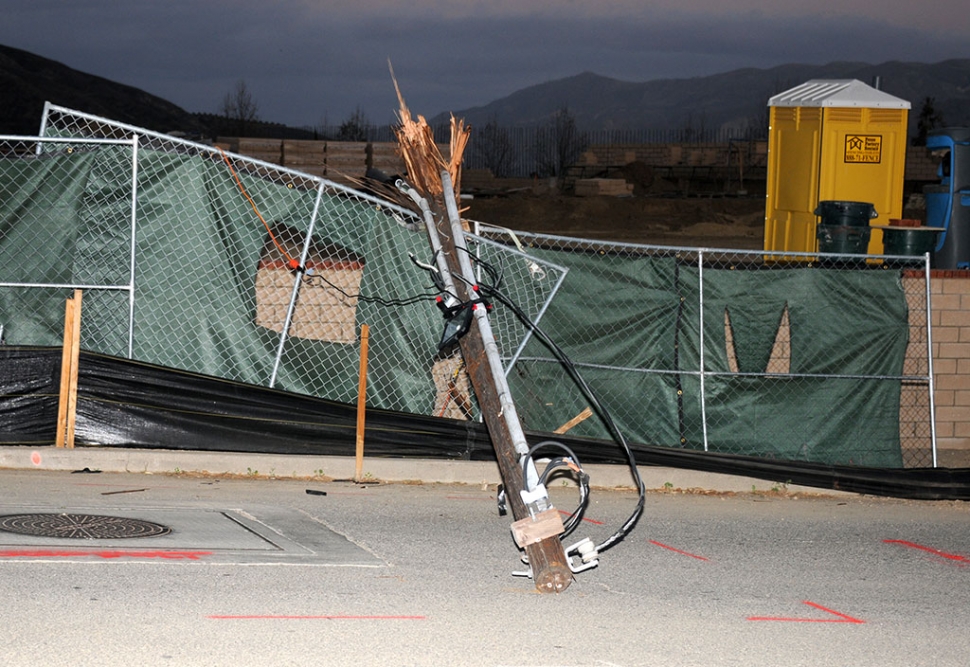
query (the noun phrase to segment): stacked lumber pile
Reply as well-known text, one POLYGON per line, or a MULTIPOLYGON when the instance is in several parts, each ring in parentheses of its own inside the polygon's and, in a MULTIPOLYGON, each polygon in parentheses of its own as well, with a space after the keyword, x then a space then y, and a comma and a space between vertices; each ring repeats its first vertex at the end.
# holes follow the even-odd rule
POLYGON ((233 151, 262 161, 274 164, 282 164, 283 160, 282 151, 282 142, 278 139, 246 138, 239 138, 233 151))
POLYGON ((369 143, 365 142, 326 142, 326 177, 330 180, 347 185, 353 184, 356 179, 363 178, 366 172, 368 159, 367 155, 369 143))
MULTIPOLYGON (((219 137, 216 144, 224 150, 334 181, 345 185, 358 186, 369 168, 375 168, 389 175, 406 175, 407 165, 397 142, 354 142, 332 141, 219 137)), ((433 144, 445 163, 450 163, 451 149, 450 144, 433 144)))
MULTIPOLYGON (((363 258, 341 246, 311 241, 305 265, 307 269, 290 325, 289 335, 300 338, 350 344, 356 342, 356 310, 364 266, 363 258)), ((262 251, 256 274, 256 324, 282 334, 293 291, 294 280, 300 279, 290 266, 289 258, 298 256, 305 243, 304 235, 295 228, 283 225, 276 225, 268 229, 269 234, 262 251)))
POLYGON ((368 144, 367 151, 367 166, 380 171, 389 176, 395 175, 404 175, 406 168, 404 160, 401 156, 397 142, 381 142, 368 144))
MULTIPOLYGON (((363 264, 355 264, 326 262, 315 265, 309 262, 320 280, 303 286, 290 323, 289 335, 294 337, 335 343, 352 344, 356 342, 356 314, 357 298, 349 295, 356 295, 359 291, 363 273, 363 264)), ((259 265, 256 277, 256 324, 281 334, 292 295, 294 274, 284 266, 278 266, 269 263, 259 265)))
POLYGON ((578 179, 575 183, 575 196, 610 196, 621 197, 632 196, 634 185, 620 179, 596 178, 589 179, 578 179))
POLYGON ((467 374, 464 370, 462 357, 458 354, 437 360, 431 369, 436 391, 435 403, 433 415, 449 419, 458 419, 469 420, 474 418, 474 410, 471 398, 472 392, 467 374))
POLYGON ((327 143, 322 141, 306 140, 284 140, 282 146, 282 165, 295 170, 321 177, 326 176, 327 143))

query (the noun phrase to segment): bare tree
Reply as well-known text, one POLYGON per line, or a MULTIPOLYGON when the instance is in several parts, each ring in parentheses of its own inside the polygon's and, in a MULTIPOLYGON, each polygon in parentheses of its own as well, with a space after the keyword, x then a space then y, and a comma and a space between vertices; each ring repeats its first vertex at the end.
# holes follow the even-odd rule
POLYGON ((575 163, 588 146, 588 137, 586 133, 579 130, 574 117, 567 107, 563 106, 554 115, 545 127, 538 128, 536 144, 537 168, 539 176, 556 176, 562 182, 566 168, 575 163))
POLYGON ((682 141, 704 141, 706 138, 706 115, 702 112, 696 121, 692 112, 688 112, 684 122, 684 125, 681 131, 682 141))
POLYGON ((770 123, 770 109, 768 105, 770 99, 770 95, 762 96, 762 102, 746 117, 743 138, 750 140, 764 139, 767 135, 768 130, 770 123))
POLYGON ((494 115, 480 131, 476 133, 473 146, 481 157, 483 165, 490 170, 495 177, 507 177, 511 170, 513 155, 513 149, 508 129, 500 127, 494 115))
POLYGON ((238 136, 245 136, 248 125, 259 120, 258 111, 258 106, 244 80, 240 79, 231 91, 227 93, 223 99, 221 111, 225 118, 236 123, 238 136))

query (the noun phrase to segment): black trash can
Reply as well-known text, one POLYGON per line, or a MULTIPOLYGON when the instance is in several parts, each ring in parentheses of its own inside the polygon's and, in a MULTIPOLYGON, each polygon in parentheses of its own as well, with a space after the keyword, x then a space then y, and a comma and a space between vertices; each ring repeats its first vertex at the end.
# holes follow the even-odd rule
POLYGON ((878 216, 872 203, 845 201, 820 201, 813 214, 820 217, 816 234, 819 244, 819 252, 842 254, 866 254, 871 234, 869 221, 878 216))
POLYGON ((943 231, 943 228, 921 226, 917 227, 887 226, 881 228, 883 233, 884 254, 902 256, 921 256, 928 252, 932 252, 936 246, 939 233, 943 231))

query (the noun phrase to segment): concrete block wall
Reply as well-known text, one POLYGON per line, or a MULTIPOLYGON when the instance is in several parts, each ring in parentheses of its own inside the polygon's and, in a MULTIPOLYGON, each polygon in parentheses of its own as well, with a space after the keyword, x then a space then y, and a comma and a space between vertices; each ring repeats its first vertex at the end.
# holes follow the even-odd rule
POLYGON ((589 147, 579 160, 579 164, 585 166, 621 166, 637 161, 656 167, 683 166, 726 166, 738 164, 740 150, 746 167, 765 167, 767 157, 767 141, 752 141, 750 142, 720 143, 674 143, 664 144, 594 145, 589 147))
POLYGON ((939 159, 934 157, 926 147, 922 146, 908 146, 906 156, 906 162, 904 179, 908 181, 934 181, 938 180, 937 170, 939 163, 939 159))
MULTIPOLYGON (((240 138, 220 138, 216 141, 228 150, 269 162, 295 168, 309 168, 310 173, 324 176, 328 162, 335 168, 341 167, 353 176, 361 176, 366 168, 372 166, 388 173, 402 173, 404 169, 403 161, 398 154, 396 143, 366 143, 240 138)), ((745 168, 766 167, 767 161, 768 141, 739 142, 731 143, 604 144, 590 146, 579 159, 578 165, 612 167, 621 166, 637 161, 656 167, 687 166, 732 166, 738 164, 740 152, 745 168)), ((906 181, 936 181, 938 162, 924 146, 907 146, 905 177, 906 181)), ((447 146, 441 146, 442 152, 447 156, 447 146)))
POLYGON ((934 402, 936 411, 937 445, 939 449, 970 450, 970 271, 934 271, 931 275, 931 305, 932 339, 935 386, 934 402))

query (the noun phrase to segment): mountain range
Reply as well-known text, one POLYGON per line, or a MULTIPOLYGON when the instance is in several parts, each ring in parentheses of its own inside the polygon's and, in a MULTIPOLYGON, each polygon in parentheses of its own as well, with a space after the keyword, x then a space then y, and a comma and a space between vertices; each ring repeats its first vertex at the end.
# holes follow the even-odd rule
MULTIPOLYGON (((914 125, 925 100, 932 97, 934 108, 948 125, 961 126, 970 124, 970 59, 956 59, 933 64, 905 62, 888 62, 877 65, 854 62, 835 62, 824 65, 789 64, 766 69, 747 68, 703 77, 653 80, 639 83, 616 80, 589 72, 529 87, 483 106, 457 111, 453 114, 475 127, 493 122, 501 126, 533 126, 545 124, 561 109, 568 109, 578 127, 588 130, 619 129, 695 130, 742 129, 767 126, 767 104, 769 97, 813 79, 856 79, 911 103, 910 121, 914 125)), ((443 114, 433 118, 432 123, 445 121, 449 115, 443 114)))
MULTIPOLYGON (((934 109, 950 127, 970 125, 970 59, 957 59, 936 63, 888 62, 877 65, 840 61, 824 65, 784 65, 767 69, 748 68, 702 77, 626 82, 589 72, 524 88, 486 105, 452 112, 476 128, 491 122, 508 127, 528 127, 546 124, 560 111, 566 108, 582 130, 618 129, 655 130, 750 128, 767 126, 767 98, 811 79, 856 79, 871 84, 878 80, 881 90, 911 102, 910 122, 914 125, 925 100, 932 97, 934 109)), ((28 52, 0 45, 0 133, 29 135, 37 133, 45 101, 160 132, 176 132, 205 137, 234 134, 223 116, 191 113, 170 102, 139 89, 75 70, 55 61, 28 52)), ((313 131, 267 122, 248 124, 247 135, 312 139, 313 131)), ((430 118, 432 123, 448 121, 449 112, 430 118)))
MULTIPOLYGON (((37 135, 45 102, 163 133, 175 132, 198 138, 211 138, 237 135, 234 125, 225 118, 214 114, 191 113, 168 101, 140 89, 76 70, 58 62, 22 50, 0 45, 0 134, 37 135)), ((313 138, 312 131, 285 127, 279 124, 265 122, 249 124, 253 131, 249 136, 285 136, 289 138, 313 138)))

